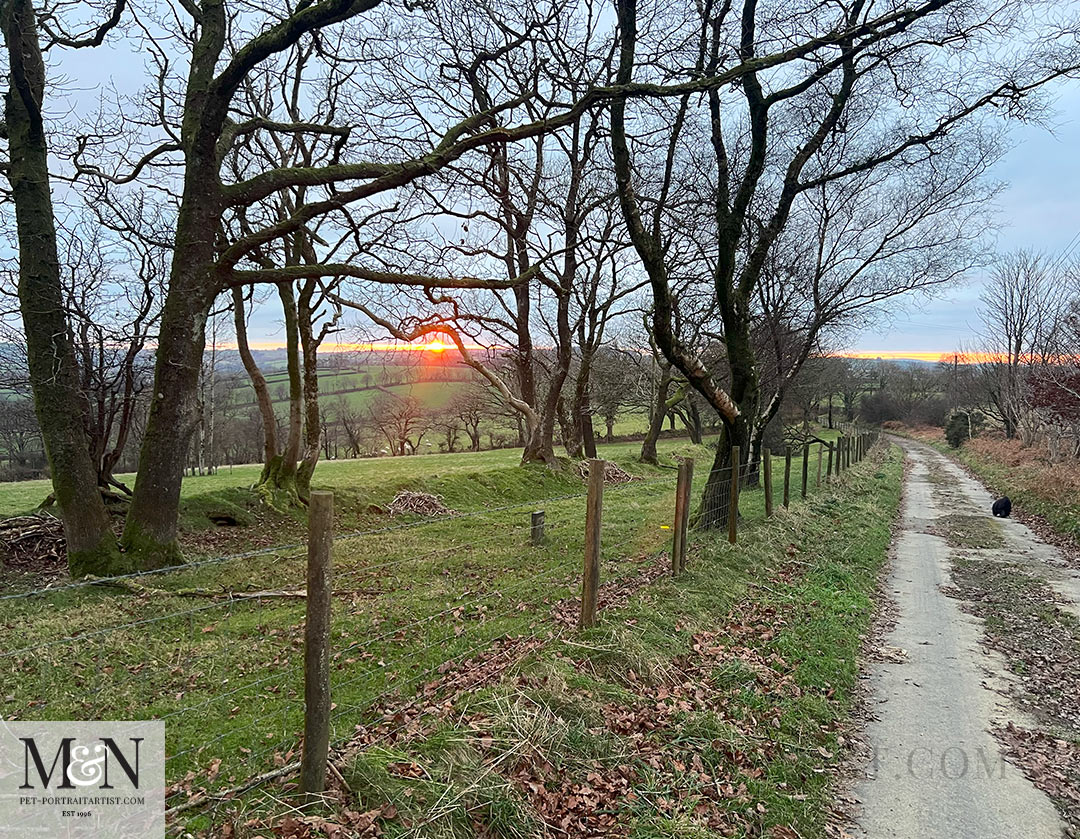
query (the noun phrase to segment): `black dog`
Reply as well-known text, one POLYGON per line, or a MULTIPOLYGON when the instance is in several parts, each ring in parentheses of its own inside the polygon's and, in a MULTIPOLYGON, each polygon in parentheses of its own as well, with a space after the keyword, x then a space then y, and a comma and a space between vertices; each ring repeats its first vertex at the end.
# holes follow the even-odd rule
POLYGON ((992 512, 995 517, 1006 518, 1010 516, 1011 510, 1011 501, 1006 495, 993 503, 992 512))

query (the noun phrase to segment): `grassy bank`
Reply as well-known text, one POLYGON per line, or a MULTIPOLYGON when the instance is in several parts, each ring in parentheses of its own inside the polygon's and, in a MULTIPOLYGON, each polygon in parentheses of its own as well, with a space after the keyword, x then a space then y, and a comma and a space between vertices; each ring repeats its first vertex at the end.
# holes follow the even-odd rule
MULTIPOLYGON (((830 486, 765 523, 747 523, 735 548, 710 533, 695 536, 689 570, 676 581, 663 576, 646 585, 626 587, 624 602, 606 609, 598 629, 554 631, 542 621, 520 620, 498 644, 443 665, 431 680, 411 685, 367 712, 341 747, 337 762, 341 774, 325 806, 281 817, 281 789, 258 791, 201 827, 212 835, 226 824, 240 836, 261 836, 286 825, 297 836, 332 836, 338 824, 400 837, 534 837, 539 835, 657 837, 766 836, 781 838, 821 835, 830 796, 828 783, 840 746, 838 732, 852 704, 860 639, 872 613, 872 593, 886 553, 900 495, 901 461, 897 450, 881 451, 830 486)), ((748 498, 748 519, 756 518, 754 498, 748 498)))
MULTIPOLYGON (((818 772, 835 752, 831 725, 844 713, 854 675, 855 642, 868 613, 873 574, 884 554, 899 484, 899 461, 859 464, 834 485, 816 487, 816 461, 810 468, 810 498, 799 498, 801 463, 793 464, 792 507, 765 524, 762 491, 743 492, 740 544, 734 549, 714 534, 696 534, 691 571, 674 583, 665 577, 673 509, 674 471, 633 464, 635 445, 602 452, 637 473, 638 481, 608 488, 603 509, 602 627, 580 635, 575 630, 583 542, 584 484, 575 473, 486 463, 494 453, 448 456, 437 471, 418 471, 432 457, 343 464, 322 474, 337 478, 338 539, 334 549, 333 735, 348 788, 334 817, 378 812, 386 835, 406 835, 422 822, 433 826, 416 835, 472 835, 477 809, 494 835, 513 835, 592 800, 585 787, 607 784, 637 797, 603 811, 616 827, 641 835, 685 835, 753 813, 746 836, 763 813, 801 825, 820 815, 825 797, 818 772), (457 515, 450 518, 388 517, 370 507, 388 501, 399 486, 438 492, 457 515), (541 546, 528 545, 529 514, 539 506, 547 514, 547 538, 541 546), (690 781, 707 776, 716 800, 691 802, 690 781), (490 798, 491 808, 474 805, 477 779, 490 798), (541 763, 515 764, 526 752, 541 763), (705 737, 713 750, 699 755, 705 737)), ((302 719, 303 546, 298 543, 105 586, 67 588, 0 603, 0 689, 7 719, 161 718, 166 721, 171 804, 236 786, 252 775, 296 759, 302 719)), ((183 824, 217 837, 225 823, 253 821, 253 837, 281 827, 281 808, 252 795, 235 815, 229 807, 184 816, 183 824)), ((257 519, 246 527, 228 528, 250 546, 281 542, 286 520, 257 519)), ((695 495, 706 483, 711 450, 665 440, 663 454, 696 457, 695 495)), ((187 505, 222 503, 243 489, 226 486, 186 498, 187 505)), ((782 496, 782 458, 773 464, 777 503, 782 496)))

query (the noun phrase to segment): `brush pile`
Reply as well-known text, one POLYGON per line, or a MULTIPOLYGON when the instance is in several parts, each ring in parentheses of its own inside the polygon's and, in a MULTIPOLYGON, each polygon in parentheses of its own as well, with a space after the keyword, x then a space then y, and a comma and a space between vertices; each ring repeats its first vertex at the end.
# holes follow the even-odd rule
MULTIPOLYGON (((606 462, 604 480, 606 485, 618 485, 628 483, 639 478, 627 472, 613 462, 606 462)), ((576 469, 582 480, 587 480, 589 473, 589 461, 581 461, 576 464, 576 469)))
POLYGON ((398 492, 387 508, 391 516, 410 514, 429 517, 453 515, 454 511, 445 505, 441 497, 429 493, 404 490, 398 492))
POLYGON ((29 570, 66 562, 66 546, 61 520, 46 512, 39 512, 32 515, 22 516, 0 520, 0 566, 29 570))

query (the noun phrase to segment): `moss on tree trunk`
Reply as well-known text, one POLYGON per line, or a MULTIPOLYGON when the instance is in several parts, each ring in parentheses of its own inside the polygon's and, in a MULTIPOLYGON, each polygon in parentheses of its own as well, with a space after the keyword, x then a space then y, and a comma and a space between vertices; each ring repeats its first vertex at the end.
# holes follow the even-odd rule
POLYGON ((69 569, 74 578, 88 575, 107 576, 130 571, 130 559, 119 552, 99 489, 97 471, 91 459, 84 419, 86 404, 79 386, 78 368, 64 308, 54 214, 51 201, 47 145, 42 117, 45 82, 45 69, 37 36, 35 13, 30 0, 12 0, 0 7, 2 25, 9 61, 9 88, 4 101, 9 150, 8 176, 14 199, 19 250, 18 290, 27 345, 29 372, 35 407, 67 543, 69 569))

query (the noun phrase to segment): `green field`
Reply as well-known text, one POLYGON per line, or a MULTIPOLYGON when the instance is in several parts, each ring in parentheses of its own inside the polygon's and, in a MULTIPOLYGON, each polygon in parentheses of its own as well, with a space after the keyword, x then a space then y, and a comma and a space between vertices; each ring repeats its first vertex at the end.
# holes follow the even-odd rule
MULTIPOLYGON (((567 653, 591 658, 592 702, 616 700, 627 685, 604 682, 629 668, 647 677, 687 642, 686 624, 708 626, 745 590, 756 563, 784 561, 804 538, 823 536, 828 547, 814 562, 863 556, 849 550, 855 539, 875 563, 884 552, 876 531, 887 541, 889 517, 866 518, 877 491, 865 492, 872 465, 853 470, 832 487, 816 486, 816 468, 810 468, 810 502, 800 500, 800 469, 793 469, 792 512, 781 511, 783 460, 774 459, 778 524, 765 524, 762 491, 745 490, 741 502, 744 547, 733 550, 711 533, 695 538, 695 563, 685 587, 665 582, 639 590, 634 579, 664 561, 673 513, 674 469, 635 465, 637 444, 602 445, 600 455, 636 472, 640 480, 605 491, 602 582, 629 580, 630 600, 577 645, 553 617, 560 602, 574 613, 583 547, 584 484, 573 471, 517 466, 517 452, 505 451, 327 463, 315 483, 335 491, 338 536, 334 551, 333 739, 343 745, 361 725, 377 726, 383 704, 405 701, 457 663, 514 638, 545 646, 529 666, 537 673, 559 673, 567 653), (438 493, 457 514, 450 518, 389 517, 369 511, 369 504, 385 504, 402 486, 438 493), (538 548, 528 545, 529 514, 540 506, 547 514, 546 542, 538 548), (848 485, 864 488, 851 497, 835 494, 848 485)), ((4 601, 1 637, 7 713, 13 719, 163 718, 167 722, 171 804, 199 791, 230 787, 276 763, 293 761, 302 718, 302 600, 274 596, 303 586, 304 549, 294 545, 222 561, 206 561, 166 574, 151 574, 111 587, 83 586, 4 601)), ((463 780, 445 764, 465 732, 435 728, 412 747, 377 744, 344 766, 364 801, 390 799, 399 810, 425 816, 463 780), (414 798, 386 772, 404 759, 431 765, 431 782, 414 798)), ((243 483, 257 475, 256 466, 185 481, 183 492, 188 517, 208 507, 244 503, 243 483)), ((805 740, 823 712, 814 694, 796 702, 773 737, 805 740)), ((668 464, 676 454, 696 458, 695 494, 705 485, 712 451, 667 439, 659 446, 668 464)), ((493 791, 467 790, 465 797, 494 795, 490 818, 521 818, 521 803, 500 780, 493 791)), ((832 571, 802 594, 815 609, 851 608, 832 587, 839 578, 832 571)), ((850 658, 806 668, 807 685, 849 680, 850 658)), ((565 672, 557 678, 577 697, 560 712, 547 691, 535 696, 574 725, 583 681, 565 672)), ((281 543, 296 539, 295 521, 263 517, 251 536, 265 537, 277 525, 281 543)), ((498 682, 469 699, 469 707, 503 707, 507 687, 498 682)), ((814 780, 815 802, 776 810, 786 819, 817 819, 822 787, 814 780)), ((192 830, 218 836, 223 812, 183 820, 192 830)), ((840 652, 861 625, 828 618, 840 652)), ((665 835, 666 814, 632 810, 652 828, 642 836, 665 835)), ((600 746, 567 742, 566 760, 577 763, 600 746)), ((773 804, 788 795, 764 780, 752 792, 773 804)), ((812 639, 801 629, 790 641, 789 658, 812 639)), ((891 492, 896 465, 873 479, 891 492)), ((240 806, 264 813, 266 803, 254 796, 240 806)), ((455 808, 444 816, 454 822, 467 814, 455 808)), ((469 835, 458 828, 429 835, 469 835)))
MULTIPOLYGON (((433 410, 441 409, 448 403, 456 388, 462 386, 465 382, 455 381, 437 381, 415 382, 406 381, 402 383, 381 385, 392 377, 408 377, 416 372, 414 368, 404 366, 396 367, 387 365, 359 371, 351 370, 319 370, 320 398, 332 405, 341 397, 345 397, 354 409, 363 410, 380 394, 387 391, 403 398, 412 396, 433 410)), ((265 375, 272 400, 277 405, 287 402, 288 378, 286 371, 274 370, 265 375)), ((249 380, 245 378, 228 391, 231 399, 235 405, 254 404, 255 396, 249 380)))
MULTIPOLYGON (((443 474, 516 465, 520 459, 520 449, 508 448, 470 453, 463 460, 462 453, 450 454, 438 453, 396 458, 363 458, 319 461, 314 482, 328 486, 367 487, 377 486, 389 478, 395 487, 404 482, 422 479, 433 474, 443 474)), ((238 487, 251 486, 258 478, 262 469, 259 463, 220 467, 215 475, 185 476, 181 492, 183 498, 238 487)), ((46 479, 0 483, 0 518, 30 512, 51 493, 51 483, 46 479)), ((615 459, 632 459, 640 449, 640 443, 600 444, 600 456, 615 459)), ((641 415, 629 414, 616 427, 616 435, 637 434, 646 421, 641 415)), ((423 383, 411 386, 449 395, 446 383, 423 383)), ((130 486, 134 484, 135 473, 119 474, 118 479, 130 486)))

